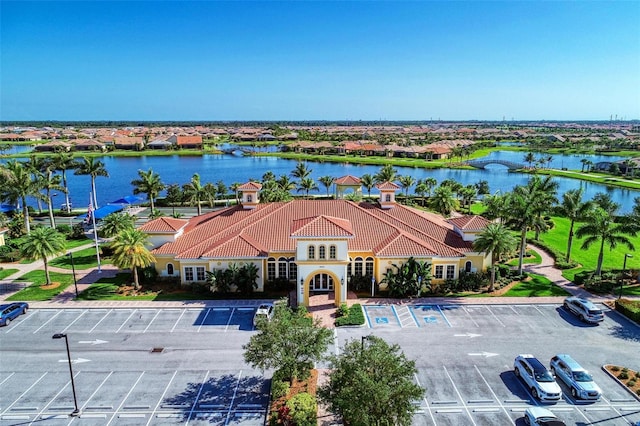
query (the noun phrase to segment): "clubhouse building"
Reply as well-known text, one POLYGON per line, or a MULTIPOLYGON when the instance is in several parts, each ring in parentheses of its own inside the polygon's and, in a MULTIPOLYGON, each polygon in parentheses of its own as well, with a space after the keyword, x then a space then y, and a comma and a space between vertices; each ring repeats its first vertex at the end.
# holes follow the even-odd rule
POLYGON ((381 281, 388 270, 412 257, 432 264, 433 283, 458 278, 461 271, 473 272, 485 270, 490 264, 490 255, 473 251, 473 241, 489 222, 480 216, 463 216, 450 219, 395 203, 395 194, 400 187, 389 181, 376 186, 380 193, 379 203, 355 202, 340 198, 345 190, 338 182, 359 191, 359 178, 345 177, 336 180, 338 200, 296 200, 287 202, 259 203, 260 183, 250 182, 240 186, 241 204, 188 219, 161 217, 148 222, 139 228, 148 234, 156 260, 155 267, 160 276, 178 278, 182 284, 206 281, 208 271, 228 268, 230 264, 254 264, 258 270, 257 291, 263 291, 266 282, 285 280, 296 283, 298 304, 308 305, 310 292, 335 292, 336 306, 346 300, 348 283, 354 276, 370 278, 373 284, 381 281))

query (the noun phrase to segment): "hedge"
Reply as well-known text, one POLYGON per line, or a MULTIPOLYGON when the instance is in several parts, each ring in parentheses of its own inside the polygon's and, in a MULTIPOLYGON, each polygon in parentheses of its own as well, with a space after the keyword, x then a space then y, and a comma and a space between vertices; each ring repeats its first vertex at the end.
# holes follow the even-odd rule
POLYGON ((529 240, 530 243, 543 249, 547 252, 554 258, 555 262, 555 266, 559 269, 572 269, 578 266, 576 262, 572 260, 569 262, 565 262, 566 254, 559 251, 556 248, 552 247, 541 240, 531 239, 533 240, 529 240))
MULTIPOLYGON (((338 326, 357 325, 361 325, 365 324, 365 319, 364 314, 362 308, 360 304, 355 304, 348 308, 348 314, 336 318, 335 325, 338 326)), ((341 306, 338 312, 344 312, 344 308, 341 306)))
POLYGON ((634 300, 622 299, 618 299, 615 303, 615 308, 617 312, 619 312, 635 322, 640 322, 640 301, 634 300))

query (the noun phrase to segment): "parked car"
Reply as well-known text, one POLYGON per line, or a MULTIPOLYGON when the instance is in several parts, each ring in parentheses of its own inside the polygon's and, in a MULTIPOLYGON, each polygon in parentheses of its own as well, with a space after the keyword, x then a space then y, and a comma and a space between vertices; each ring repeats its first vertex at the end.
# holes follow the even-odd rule
POLYGON ((0 326, 5 326, 9 324, 13 320, 17 318, 18 316, 26 313, 28 308, 28 304, 24 302, 15 303, 0 305, 0 326))
POLYGON ((273 317, 274 313, 274 304, 261 304, 256 311, 254 315, 253 322, 254 328, 260 320, 264 319, 270 322, 273 317))
POLYGON ((542 407, 530 407, 525 411, 524 420, 526 425, 535 426, 566 426, 566 423, 558 419, 558 418, 554 413, 547 409, 542 407))
POLYGON ((592 376, 583 368, 570 356, 566 354, 558 354, 551 359, 550 364, 551 371, 555 376, 559 378, 571 389, 571 393, 574 398, 593 400, 600 399, 602 392, 598 385, 594 382, 592 376))
POLYGON ((604 320, 604 315, 601 309, 600 309, 589 300, 573 296, 565 299, 563 307, 580 318, 583 322, 596 323, 600 322, 604 320))
POLYGON ((544 401, 557 401, 561 398, 562 392, 561 388, 556 382, 554 378, 542 363, 532 355, 528 354, 521 354, 516 357, 514 363, 514 373, 524 381, 526 385, 531 391, 534 398, 544 401))

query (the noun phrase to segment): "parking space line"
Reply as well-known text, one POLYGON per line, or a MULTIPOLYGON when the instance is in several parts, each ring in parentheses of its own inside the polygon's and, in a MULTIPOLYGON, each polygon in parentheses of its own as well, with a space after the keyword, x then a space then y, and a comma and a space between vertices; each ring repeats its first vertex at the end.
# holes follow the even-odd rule
POLYGON ((187 310, 185 309, 183 309, 182 312, 179 317, 175 322, 171 330, 170 329, 170 333, 173 333, 177 325, 180 321, 183 316, 187 310))
MULTIPOLYGON (((111 376, 114 372, 112 370, 94 391, 87 399, 83 406, 82 404, 81 410, 85 410, 91 400, 102 387, 111 376)), ((71 424, 75 419, 76 418, 71 418, 73 419, 68 423, 71 424)), ((106 419, 106 414, 105 417, 106 419)))
POLYGON ((76 317, 69 325, 62 330, 62 333, 65 333, 69 327, 70 327, 81 318, 84 314, 88 312, 88 310, 83 310, 81 314, 76 317))
POLYGON ((397 321, 400 326, 400 328, 403 328, 403 325, 399 317, 394 305, 391 305, 392 310, 397 321))
POLYGON ((442 310, 441 311, 440 305, 436 305, 437 308, 443 318, 450 328, 452 328, 452 326, 448 319, 442 310))
POLYGON ((45 372, 42 376, 21 394, 14 402, 7 406, 7 408, 1 413, 2 415, 6 413, 13 407, 17 401, 18 401, 28 392, 49 373, 45 372))
MULTIPOLYGON (((611 409, 612 409, 622 418, 625 416, 614 406, 607 400, 603 397, 600 398, 605 401, 611 409)), ((636 409, 638 408, 634 407, 632 408, 636 409)))
MULTIPOLYGON (((41 411, 33 418, 35 419, 28 424, 32 425, 34 421, 40 417, 43 417, 43 414, 50 406, 55 400, 67 387, 71 382, 72 381, 68 381, 64 386, 62 386, 59 390, 49 402, 45 404, 41 411)), ((73 377, 74 379, 82 372, 77 372, 73 377)), ((54 410, 56 408, 51 407, 51 410, 54 410)), ((66 406, 65 409, 66 411, 66 406)))
POLYGON ((14 375, 15 375, 15 372, 13 372, 3 380, 0 383, 0 389, 4 383, 10 378, 14 375))
MULTIPOLYGON (((429 405, 426 396, 423 396, 423 401, 424 401, 430 416, 434 424, 434 426, 437 424, 433 415, 433 413, 430 406, 429 405)), ((414 377, 417 384, 419 386, 422 388, 422 386, 418 378, 417 373, 414 373, 414 377)))
POLYGON ((21 321, 13 323, 11 328, 7 329, 5 333, 9 333, 15 329, 17 327, 25 323, 25 321, 26 321, 33 317, 33 315, 22 315, 21 317, 21 321))
POLYGON ((161 311, 162 310, 158 309, 156 314, 147 326, 143 331, 143 333, 145 333, 151 325, 156 318, 157 318, 161 311))
POLYGON ((472 424, 475 426, 477 426, 467 406, 464 402, 464 400, 462 396, 456 386, 454 381, 450 375, 445 365, 443 368, 446 374, 453 386, 455 391, 463 405, 464 408, 468 415, 471 420, 472 424))
POLYGON ((489 307, 490 306, 485 305, 484 306, 491 314, 499 323, 501 325, 504 327, 506 327, 504 323, 499 319, 489 307))
POLYGON ((463 309, 467 314, 471 320, 475 325, 475 326, 479 328, 479 326, 477 322, 476 322, 468 311, 465 306, 462 306, 463 309))
POLYGON ((133 391, 145 373, 145 371, 143 371, 138 378, 129 391, 125 396, 120 404, 114 412, 112 416, 105 426, 109 426, 118 413, 122 408, 127 399, 133 391))
POLYGON ((240 370, 237 383, 233 393, 232 398, 229 404, 229 408, 225 421, 225 426, 229 425, 228 424, 231 413, 233 406, 237 393, 238 387, 239 387, 242 374, 242 370, 240 370))
POLYGON ((122 328, 134 314, 136 310, 134 309, 131 313, 127 318, 116 331, 115 333, 118 333, 122 328))
POLYGON ((37 329, 32 333, 34 334, 38 332, 38 331, 44 327, 51 321, 65 310, 60 310, 55 314, 48 320, 44 323, 37 329))
POLYGON ((93 332, 96 327, 111 313, 113 312, 113 309, 111 309, 93 326, 89 331, 89 333, 93 332))
POLYGON ((236 308, 233 308, 228 320, 225 328, 225 332, 227 332, 228 329, 232 318, 234 313, 235 313, 236 308))
POLYGON ((211 309, 209 308, 206 313, 201 322, 198 326, 197 332, 200 332, 202 326, 206 320, 208 316, 211 311, 211 309))
POLYGON ((147 426, 150 425, 150 424, 154 417, 154 415, 158 409, 164 398, 169 388, 169 387, 177 374, 178 370, 175 370, 172 376, 159 399, 158 402, 150 415, 150 417, 147 423, 147 426))
MULTIPOLYGON (((498 397, 494 392, 487 380, 485 379, 483 375, 475 364, 474 363, 474 367, 477 372, 481 378, 487 386, 489 390, 500 407, 511 420, 511 417, 504 406, 503 406, 498 397)), ((515 426, 515 423, 512 419, 512 422, 515 426)))
POLYGON ((208 369, 204 377, 195 399, 189 412, 189 415, 186 422, 185 421, 185 426, 187 426, 193 415, 194 411, 202 392, 205 385, 210 372, 208 369))

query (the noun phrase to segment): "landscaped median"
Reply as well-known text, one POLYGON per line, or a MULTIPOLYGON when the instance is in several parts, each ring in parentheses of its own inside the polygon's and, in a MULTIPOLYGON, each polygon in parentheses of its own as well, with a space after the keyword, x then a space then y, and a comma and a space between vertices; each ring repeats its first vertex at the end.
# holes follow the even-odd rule
POLYGON ((354 304, 349 308, 346 303, 342 303, 336 312, 336 317, 335 326, 361 326, 365 324, 365 318, 363 310, 361 304, 354 304))
POLYGON ((637 399, 640 401, 640 371, 635 371, 628 368, 615 365, 604 365, 602 369, 606 372, 637 399))
POLYGON ((636 323, 640 323, 640 300, 618 299, 615 303, 615 310, 630 319, 636 322, 636 323))

